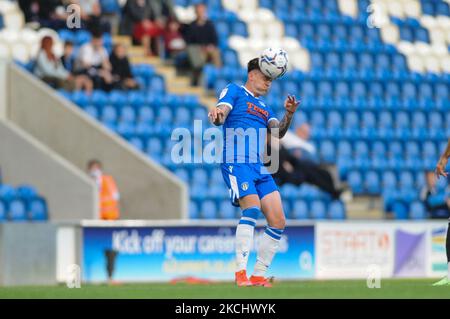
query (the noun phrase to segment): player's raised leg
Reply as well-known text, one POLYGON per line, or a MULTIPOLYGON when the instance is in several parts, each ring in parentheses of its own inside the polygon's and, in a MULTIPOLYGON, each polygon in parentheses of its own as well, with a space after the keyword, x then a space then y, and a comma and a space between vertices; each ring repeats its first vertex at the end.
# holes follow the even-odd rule
POLYGON ((258 217, 261 212, 260 207, 260 203, 258 195, 254 194, 250 194, 239 199, 239 203, 242 210, 242 215, 236 230, 235 253, 236 251, 236 265, 237 267, 235 277, 236 284, 239 286, 250 286, 251 284, 247 276, 246 271, 249 255, 253 244, 254 230, 258 217))
POLYGON ((267 220, 268 224, 259 242, 257 260, 253 274, 250 278, 250 280, 254 286, 259 286, 270 287, 271 285, 270 281, 265 276, 268 269, 278 249, 280 240, 285 226, 285 218, 282 206, 280 193, 277 191, 273 191, 262 198, 261 203, 262 211, 267 220))

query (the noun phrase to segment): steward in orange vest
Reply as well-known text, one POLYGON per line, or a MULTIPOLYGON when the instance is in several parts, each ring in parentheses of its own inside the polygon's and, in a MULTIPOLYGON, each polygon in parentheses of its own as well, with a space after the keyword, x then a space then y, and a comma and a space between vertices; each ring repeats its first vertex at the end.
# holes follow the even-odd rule
POLYGON ((96 160, 91 160, 88 164, 88 170, 90 175, 95 179, 99 189, 100 214, 100 218, 104 220, 114 220, 118 219, 120 215, 119 210, 119 201, 120 195, 117 188, 116 184, 112 176, 104 175, 102 171, 102 165, 100 161, 96 160))

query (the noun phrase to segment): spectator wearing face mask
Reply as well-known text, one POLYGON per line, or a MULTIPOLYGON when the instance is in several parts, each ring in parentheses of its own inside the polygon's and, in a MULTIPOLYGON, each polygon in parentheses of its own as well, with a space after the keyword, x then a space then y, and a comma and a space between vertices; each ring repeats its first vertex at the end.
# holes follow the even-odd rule
POLYGON ((87 167, 89 175, 94 179, 98 187, 99 191, 99 198, 100 204, 99 211, 100 219, 107 220, 116 220, 120 217, 119 207, 119 203, 120 195, 115 182, 112 176, 104 174, 102 168, 102 163, 98 160, 94 159, 89 161, 87 167))

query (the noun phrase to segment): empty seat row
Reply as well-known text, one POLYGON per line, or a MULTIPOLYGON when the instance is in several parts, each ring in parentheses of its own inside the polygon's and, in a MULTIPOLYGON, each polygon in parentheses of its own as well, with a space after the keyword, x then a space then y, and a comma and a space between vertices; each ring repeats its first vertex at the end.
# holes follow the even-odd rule
MULTIPOLYGON (((339 201, 333 201, 327 205, 324 201, 317 200, 310 203, 302 200, 297 200, 292 202, 288 201, 283 201, 283 207, 286 217, 292 219, 299 219, 303 220, 310 219, 327 219, 340 220, 345 219, 346 213, 344 205, 339 201)), ((200 203, 191 200, 189 207, 189 217, 195 219, 199 218, 206 219, 235 219, 240 218, 240 210, 233 206, 229 201, 225 200, 217 204, 213 201, 207 200, 200 203)), ((258 218, 263 218, 262 214, 258 218)))

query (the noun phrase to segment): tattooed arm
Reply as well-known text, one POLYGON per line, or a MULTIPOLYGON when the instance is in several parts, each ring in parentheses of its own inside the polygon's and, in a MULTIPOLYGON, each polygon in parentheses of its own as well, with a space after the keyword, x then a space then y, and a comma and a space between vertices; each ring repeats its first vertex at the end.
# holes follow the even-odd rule
POLYGON ((224 124, 226 118, 231 110, 230 106, 226 104, 220 104, 217 106, 208 113, 208 116, 211 123, 217 126, 223 125, 223 122, 224 124))
POLYGON ((438 177, 441 176, 447 177, 448 174, 445 170, 448 160, 448 159, 450 156, 450 140, 449 138, 447 146, 445 150, 442 154, 437 164, 436 169, 436 173, 438 177))
POLYGON ((272 135, 278 138, 284 137, 290 126, 293 116, 293 115, 297 108, 300 102, 296 100, 294 96, 289 95, 285 101, 284 105, 286 112, 280 122, 276 119, 272 119, 269 123, 269 129, 272 135), (279 130, 273 130, 277 128, 279 130))

